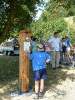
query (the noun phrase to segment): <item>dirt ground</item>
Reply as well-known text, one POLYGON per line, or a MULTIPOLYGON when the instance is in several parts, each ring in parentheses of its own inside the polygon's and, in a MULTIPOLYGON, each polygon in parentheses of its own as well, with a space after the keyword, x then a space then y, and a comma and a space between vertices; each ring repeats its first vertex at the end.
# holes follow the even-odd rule
MULTIPOLYGON (((48 86, 48 88, 46 85, 47 89, 46 87, 46 91, 44 97, 41 99, 38 100, 75 100, 75 68, 70 68, 69 70, 65 69, 62 69, 63 72, 66 72, 66 77, 65 74, 61 74, 64 76, 61 76, 65 78, 63 80, 61 79, 60 78, 59 83, 55 84, 50 85, 52 86, 48 86)), ((10 94, 3 96, 5 95, 1 95, 1 91, 2 92, 5 90, 6 86, 5 87, 1 89, 0 87, 0 100, 34 100, 33 97, 34 97, 34 93, 31 91, 28 93, 20 95, 15 94, 11 95, 10 94)))

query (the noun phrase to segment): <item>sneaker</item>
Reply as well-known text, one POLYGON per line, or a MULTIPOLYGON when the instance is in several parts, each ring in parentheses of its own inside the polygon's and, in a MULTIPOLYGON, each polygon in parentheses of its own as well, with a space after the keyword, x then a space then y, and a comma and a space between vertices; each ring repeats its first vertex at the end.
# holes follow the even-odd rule
POLYGON ((43 92, 39 92, 39 98, 43 98, 44 94, 43 92))
POLYGON ((33 98, 33 99, 38 100, 39 98, 39 93, 36 93, 33 98))

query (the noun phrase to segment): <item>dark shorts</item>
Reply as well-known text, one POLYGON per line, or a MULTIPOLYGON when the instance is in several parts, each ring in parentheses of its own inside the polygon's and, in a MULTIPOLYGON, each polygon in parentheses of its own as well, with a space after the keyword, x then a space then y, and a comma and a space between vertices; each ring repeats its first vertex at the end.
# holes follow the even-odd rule
POLYGON ((43 80, 47 79, 47 72, 45 68, 43 69, 39 69, 41 70, 34 71, 34 80, 38 81, 37 80, 45 79, 43 80))
POLYGON ((66 46, 63 46, 62 48, 62 52, 65 53, 66 53, 66 46))

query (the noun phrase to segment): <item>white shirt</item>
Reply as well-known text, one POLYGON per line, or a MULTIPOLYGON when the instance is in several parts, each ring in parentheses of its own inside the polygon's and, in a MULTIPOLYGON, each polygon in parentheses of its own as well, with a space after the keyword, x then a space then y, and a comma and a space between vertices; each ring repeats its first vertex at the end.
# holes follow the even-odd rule
POLYGON ((55 37, 51 37, 53 38, 49 39, 49 41, 48 41, 51 45, 53 49, 53 50, 58 51, 60 51, 60 42, 61 44, 60 38, 56 37, 58 38, 55 37))

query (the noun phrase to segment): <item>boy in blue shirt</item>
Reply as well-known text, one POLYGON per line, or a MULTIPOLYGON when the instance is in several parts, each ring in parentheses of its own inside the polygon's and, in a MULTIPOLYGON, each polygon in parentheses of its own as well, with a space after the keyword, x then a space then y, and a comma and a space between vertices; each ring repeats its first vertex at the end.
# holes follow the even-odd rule
POLYGON ((50 56, 46 51, 45 53, 44 48, 42 44, 39 44, 37 47, 37 51, 31 53, 33 54, 30 55, 31 61, 32 59, 32 64, 34 76, 35 84, 35 91, 36 95, 35 98, 38 99, 38 98, 43 96, 44 88, 44 81, 47 77, 46 66, 46 62, 47 64, 50 60, 50 56))

